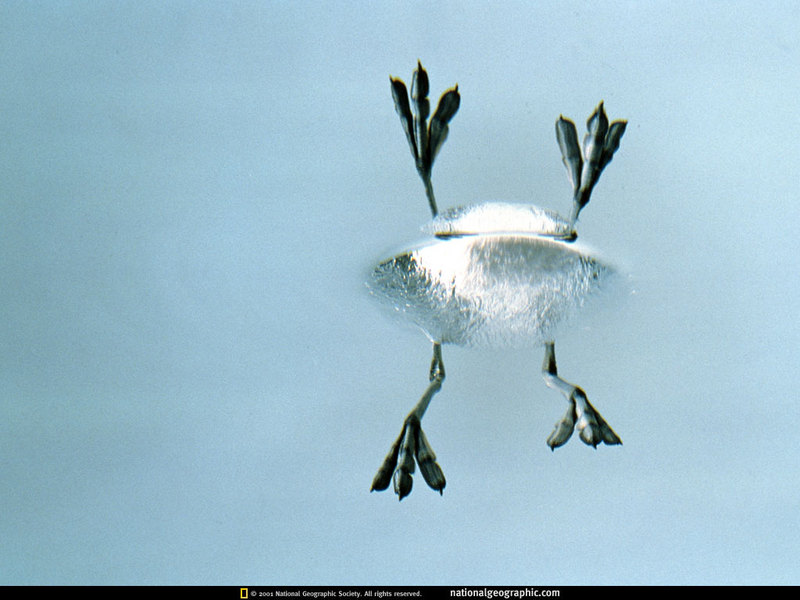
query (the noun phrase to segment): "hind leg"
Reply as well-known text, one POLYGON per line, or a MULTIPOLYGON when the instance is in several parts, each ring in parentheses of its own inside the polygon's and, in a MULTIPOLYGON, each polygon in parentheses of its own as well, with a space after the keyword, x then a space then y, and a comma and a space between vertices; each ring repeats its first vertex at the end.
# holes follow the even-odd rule
POLYGON ((587 444, 595 447, 600 443, 611 445, 622 444, 621 440, 599 413, 589 402, 585 392, 579 387, 565 380, 558 375, 553 341, 546 343, 546 350, 542 370, 543 377, 547 386, 561 392, 567 399, 569 406, 565 415, 556 425, 554 430, 546 440, 552 450, 565 444, 571 436, 574 429, 578 429, 580 438, 587 444))
POLYGON ((393 480, 395 492, 401 500, 411 492, 413 483, 412 474, 415 470, 415 458, 426 482, 431 488, 442 493, 446 483, 442 470, 436 461, 436 457, 421 427, 421 421, 433 396, 440 390, 445 377, 440 344, 434 343, 432 360, 429 375, 429 385, 416 405, 405 419, 400 434, 393 444, 372 482, 371 491, 384 491, 393 480))

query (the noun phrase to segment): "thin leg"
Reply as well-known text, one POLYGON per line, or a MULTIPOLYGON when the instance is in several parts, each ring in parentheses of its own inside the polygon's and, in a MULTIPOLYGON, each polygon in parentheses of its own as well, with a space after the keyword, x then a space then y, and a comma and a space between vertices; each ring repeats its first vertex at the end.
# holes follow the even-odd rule
POLYGON ((396 111, 400 118, 418 172, 423 182, 432 216, 436 218, 438 211, 431 179, 432 166, 437 155, 448 135, 449 129, 448 124, 457 111, 460 104, 460 98, 457 85, 443 94, 432 117, 429 120, 430 106, 428 98, 429 88, 428 75, 419 62, 413 76, 410 99, 404 82, 396 78, 390 78, 392 93, 396 111))
POLYGON ((372 482, 371 491, 382 491, 389 487, 390 482, 394 481, 394 490, 401 500, 411 492, 413 483, 412 474, 415 470, 415 459, 427 484, 441 494, 446 484, 446 480, 440 467, 436 461, 436 457, 421 427, 421 421, 433 397, 441 388, 445 375, 441 352, 441 344, 434 343, 432 360, 429 375, 429 385, 418 402, 405 419, 400 434, 393 444, 372 482))
POLYGON ((603 442, 609 445, 622 444, 621 440, 597 411, 589 402, 585 392, 579 387, 565 380, 558 376, 554 347, 554 342, 546 342, 546 350, 542 370, 543 377, 548 387, 560 391, 567 399, 569 406, 565 415, 556 425, 554 430, 546 440, 552 450, 565 444, 571 436, 575 427, 577 427, 580 437, 585 443, 594 447, 603 442))
POLYGON ((609 123, 602 101, 587 121, 587 133, 584 139, 582 152, 578 139, 576 127, 573 122, 561 116, 556 123, 556 134, 558 143, 561 150, 563 163, 567 169, 570 182, 573 186, 573 206, 570 222, 574 226, 582 209, 588 204, 592 190, 606 165, 610 162, 618 147, 628 122, 620 120, 609 123))
POLYGON ((435 198, 433 187, 431 179, 430 172, 421 172, 420 175, 423 181, 425 187, 426 195, 433 218, 438 215, 438 209, 437 204, 435 198))

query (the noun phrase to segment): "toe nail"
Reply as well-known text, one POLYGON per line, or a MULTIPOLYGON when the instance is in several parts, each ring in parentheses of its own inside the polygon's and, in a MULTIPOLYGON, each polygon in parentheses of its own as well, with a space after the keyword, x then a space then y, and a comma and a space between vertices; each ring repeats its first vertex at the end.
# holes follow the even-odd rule
POLYGON ((400 500, 409 495, 412 489, 413 483, 412 477, 409 473, 399 467, 394 474, 394 492, 398 495, 400 500))

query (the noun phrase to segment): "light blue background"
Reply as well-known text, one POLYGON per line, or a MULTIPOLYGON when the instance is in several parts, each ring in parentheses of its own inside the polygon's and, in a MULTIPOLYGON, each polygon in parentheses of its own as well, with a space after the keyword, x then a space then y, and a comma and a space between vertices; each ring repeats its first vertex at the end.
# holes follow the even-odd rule
POLYGON ((139 2, 2 2, 0 10, 0 583, 147 584, 800 584, 800 439, 797 426, 798 302, 798 164, 800 132, 800 13, 795 2, 217 3, 139 2), (425 429, 449 480, 442 499, 419 482, 408 500, 368 492, 373 474, 426 383, 431 347, 422 335, 385 320, 363 291, 362 275, 384 251, 416 237, 429 212, 390 98, 389 74, 408 80, 419 57, 430 73, 433 97, 458 81, 464 99, 433 173, 440 207, 492 199, 533 203, 567 212, 571 195, 552 130, 559 113, 582 123, 601 98, 612 117, 630 119, 622 145, 581 218, 581 236, 627 266, 631 285, 607 307, 557 340, 560 372, 581 385, 626 445, 589 449, 576 440, 552 454, 544 442, 565 404, 540 378, 541 352, 443 349, 448 378, 425 418, 425 429))

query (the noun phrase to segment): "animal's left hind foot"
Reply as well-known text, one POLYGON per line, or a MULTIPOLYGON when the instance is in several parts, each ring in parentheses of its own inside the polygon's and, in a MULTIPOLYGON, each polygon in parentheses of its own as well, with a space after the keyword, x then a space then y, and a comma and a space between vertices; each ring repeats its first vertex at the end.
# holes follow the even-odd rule
POLYGON ((556 423, 554 430, 547 439, 547 444, 552 450, 565 444, 571 436, 574 430, 578 430, 580 439, 585 443, 594 447, 601 443, 612 445, 622 444, 621 440, 600 414, 591 404, 582 388, 576 387, 574 391, 568 398, 570 405, 564 417, 556 423))
POLYGON ((442 494, 446 481, 442 470, 436 461, 436 457, 421 427, 419 419, 414 415, 409 415, 405 422, 399 437, 395 441, 372 482, 371 491, 384 491, 393 481, 393 487, 400 500, 410 494, 413 484, 412 475, 415 471, 415 462, 419 465, 420 471, 429 487, 442 494))
POLYGON ((583 442, 594 447, 601 443, 612 445, 622 444, 621 440, 596 409, 591 405, 583 389, 570 383, 558 376, 553 341, 546 344, 546 351, 542 369, 543 376, 547 385, 565 395, 569 404, 566 414, 556 424, 554 430, 547 439, 547 443, 552 450, 565 444, 569 439, 576 428, 579 432, 579 436, 583 442))

